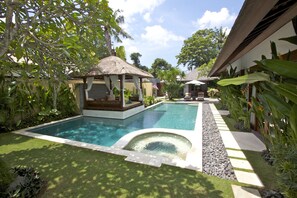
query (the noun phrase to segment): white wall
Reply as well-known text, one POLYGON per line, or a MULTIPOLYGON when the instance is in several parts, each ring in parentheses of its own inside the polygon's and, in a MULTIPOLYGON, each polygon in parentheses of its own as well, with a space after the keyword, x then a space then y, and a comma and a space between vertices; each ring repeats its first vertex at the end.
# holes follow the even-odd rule
POLYGON ((248 68, 255 65, 254 61, 257 60, 261 60, 261 56, 264 55, 268 58, 271 58, 271 53, 270 42, 272 41, 276 43, 277 50, 279 55, 285 54, 289 52, 289 50, 293 51, 293 50, 297 49, 296 45, 290 44, 289 42, 280 40, 278 39, 296 35, 296 34, 293 28, 292 22, 291 21, 285 25, 280 29, 257 46, 251 50, 239 59, 234 62, 231 64, 234 69, 235 65, 237 67, 237 71, 239 71, 243 69, 248 68))

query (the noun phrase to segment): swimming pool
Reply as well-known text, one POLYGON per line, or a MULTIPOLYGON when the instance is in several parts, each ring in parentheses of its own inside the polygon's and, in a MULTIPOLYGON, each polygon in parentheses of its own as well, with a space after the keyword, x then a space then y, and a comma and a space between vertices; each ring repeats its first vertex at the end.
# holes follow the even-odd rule
POLYGON ((68 121, 34 129, 29 130, 29 131, 41 134, 53 136, 88 143, 104 146, 111 146, 119 140, 123 136, 133 131, 149 128, 164 128, 171 129, 194 130, 197 113, 197 105, 163 103, 152 108, 135 115, 124 120, 110 119, 103 118, 83 117, 78 118, 68 121))

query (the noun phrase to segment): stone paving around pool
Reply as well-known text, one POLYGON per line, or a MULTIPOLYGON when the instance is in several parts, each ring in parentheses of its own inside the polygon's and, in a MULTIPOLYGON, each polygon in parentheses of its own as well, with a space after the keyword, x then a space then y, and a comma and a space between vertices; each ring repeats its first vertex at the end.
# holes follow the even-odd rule
MULTIPOLYGON (((219 112, 216 108, 214 104, 210 104, 210 107, 218 127, 229 158, 233 167, 237 180, 242 183, 252 185, 259 187, 264 187, 261 181, 257 175, 253 170, 252 166, 247 160, 245 154, 240 150, 247 150, 260 152, 265 150, 265 146, 253 133, 239 132, 231 132, 225 123, 221 116, 222 114, 226 115, 226 112, 219 112), (239 168, 241 170, 235 170, 239 168)), ((244 197, 246 198, 261 197, 259 191, 255 189, 232 185, 232 188, 235 198, 240 198, 244 197)))

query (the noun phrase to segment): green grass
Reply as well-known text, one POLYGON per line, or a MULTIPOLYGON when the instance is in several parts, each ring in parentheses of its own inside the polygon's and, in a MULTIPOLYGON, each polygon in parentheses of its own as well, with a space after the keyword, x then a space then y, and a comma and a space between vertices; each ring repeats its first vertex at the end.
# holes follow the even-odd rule
POLYGON ((230 131, 240 131, 234 127, 236 123, 236 121, 234 119, 224 115, 222 115, 222 117, 224 120, 230 131))
POLYGON ((217 102, 213 104, 216 106, 217 110, 227 110, 225 109, 224 108, 221 102, 217 102))
POLYGON ((145 197, 233 197, 231 186, 234 182, 206 175, 199 172, 163 165, 159 168, 124 161, 124 157, 70 146, 8 133, 4 134, 0 134, 0 159, 4 160, 9 167, 20 166, 32 167, 41 173, 41 177, 48 182, 43 197, 145 197))
POLYGON ((264 185, 266 189, 277 189, 276 176, 277 178, 276 173, 274 167, 267 164, 264 160, 261 155, 261 152, 249 151, 243 150, 244 153, 248 161, 249 161, 253 168, 255 173, 258 175, 264 185))

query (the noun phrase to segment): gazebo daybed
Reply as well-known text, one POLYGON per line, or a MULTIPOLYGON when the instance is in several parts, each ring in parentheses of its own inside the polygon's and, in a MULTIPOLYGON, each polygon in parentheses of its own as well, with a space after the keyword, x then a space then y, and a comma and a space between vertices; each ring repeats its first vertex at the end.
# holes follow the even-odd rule
POLYGON ((125 118, 135 114, 144 109, 143 103, 142 78, 152 78, 153 76, 149 73, 138 68, 124 61, 118 57, 114 56, 110 56, 103 59, 86 74, 79 77, 83 79, 84 85, 84 107, 83 114, 90 116, 103 117, 125 119, 125 118), (98 79, 104 81, 108 92, 105 97, 101 98, 89 98, 89 92, 92 87, 94 79, 98 79), (133 79, 136 88, 138 92, 139 98, 126 104, 124 96, 125 84, 125 79, 133 79), (115 97, 113 93, 115 87, 119 92, 119 97, 115 97))

